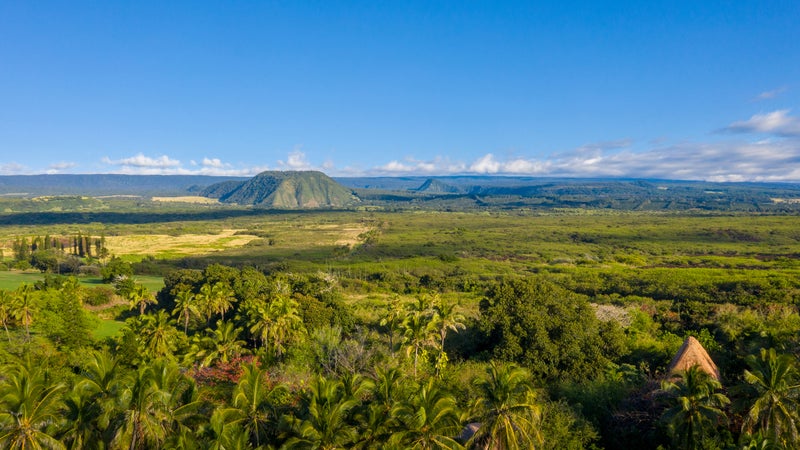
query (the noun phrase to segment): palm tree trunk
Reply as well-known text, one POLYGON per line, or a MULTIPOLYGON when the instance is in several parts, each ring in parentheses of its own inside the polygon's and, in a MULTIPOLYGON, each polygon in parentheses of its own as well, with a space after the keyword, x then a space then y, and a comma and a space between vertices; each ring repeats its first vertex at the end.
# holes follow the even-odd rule
MULTIPOLYGON (((134 428, 132 433, 131 444, 129 448, 129 450, 135 450, 136 448, 137 441, 137 437, 139 433, 139 422, 137 418, 134 423, 134 428)), ((136 416, 136 412, 134 412, 134 417, 136 416)))
POLYGON ((414 351, 414 376, 416 379, 417 375, 417 371, 418 351, 418 346, 415 346, 414 351))

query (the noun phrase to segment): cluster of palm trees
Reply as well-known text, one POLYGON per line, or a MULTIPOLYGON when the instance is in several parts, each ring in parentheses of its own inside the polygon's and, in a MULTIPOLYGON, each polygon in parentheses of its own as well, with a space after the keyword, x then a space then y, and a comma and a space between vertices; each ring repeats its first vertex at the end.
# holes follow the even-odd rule
POLYGON ((243 366, 239 379, 228 401, 214 403, 205 398, 193 379, 174 362, 161 358, 135 368, 127 367, 108 351, 95 351, 72 380, 59 380, 32 362, 23 360, 4 368, 0 389, 0 447, 11 449, 159 449, 163 448, 206 449, 284 448, 289 449, 451 449, 470 448, 493 449, 525 449, 539 447, 543 439, 539 432, 541 413, 527 372, 512 365, 491 364, 484 377, 477 377, 473 385, 481 395, 468 408, 460 409, 454 396, 443 383, 434 378, 418 382, 405 376, 397 367, 378 368, 369 376, 354 374, 342 377, 313 376, 303 389, 294 392, 286 385, 272 381, 267 370, 256 361, 243 366), (476 434, 460 437, 464 424, 480 423, 476 434))
POLYGON ((394 297, 387 313, 381 320, 380 324, 388 328, 391 351, 395 351, 394 335, 399 333, 406 355, 413 360, 413 374, 417 377, 419 364, 430 352, 436 355, 435 367, 438 374, 445 366, 448 360, 445 350, 445 340, 449 331, 457 332, 465 328, 465 317, 458 309, 456 304, 443 301, 438 295, 421 295, 413 302, 402 302, 398 297, 394 297))
POLYGON ((746 448, 794 449, 800 447, 800 371, 795 357, 787 354, 779 354, 773 349, 761 349, 758 355, 749 355, 745 360, 749 368, 744 371, 743 383, 731 391, 739 399, 731 406, 731 400, 721 391, 722 384, 697 365, 680 374, 678 379, 664 382, 661 388, 669 395, 670 405, 661 417, 666 423, 675 448, 690 449, 713 448, 720 429, 730 425, 729 410, 742 415, 741 440, 746 448))

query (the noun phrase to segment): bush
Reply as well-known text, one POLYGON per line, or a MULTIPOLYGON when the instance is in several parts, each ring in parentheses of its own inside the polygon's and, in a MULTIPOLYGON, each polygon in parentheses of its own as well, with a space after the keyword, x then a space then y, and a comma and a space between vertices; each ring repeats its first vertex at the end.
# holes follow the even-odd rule
POLYGON ((115 296, 115 293, 113 289, 106 287, 97 287, 92 289, 88 289, 84 301, 87 305, 96 306, 106 305, 112 302, 115 296))
POLYGON ((120 278, 130 278, 134 274, 132 265, 129 263, 124 261, 117 257, 112 257, 110 261, 101 269, 101 274, 103 282, 110 283, 120 278))

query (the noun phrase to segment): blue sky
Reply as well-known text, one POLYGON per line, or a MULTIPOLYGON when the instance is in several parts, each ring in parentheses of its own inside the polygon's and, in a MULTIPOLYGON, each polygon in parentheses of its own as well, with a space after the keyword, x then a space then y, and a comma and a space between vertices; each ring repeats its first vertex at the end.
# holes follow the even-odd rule
POLYGON ((486 174, 553 176, 700 179, 716 181, 800 181, 800 7, 795 1, 588 1, 584 2, 486 1, 372 1, 82 2, 32 1, 0 2, 0 174, 59 173, 134 173, 251 175, 263 170, 318 169, 336 176, 486 174))

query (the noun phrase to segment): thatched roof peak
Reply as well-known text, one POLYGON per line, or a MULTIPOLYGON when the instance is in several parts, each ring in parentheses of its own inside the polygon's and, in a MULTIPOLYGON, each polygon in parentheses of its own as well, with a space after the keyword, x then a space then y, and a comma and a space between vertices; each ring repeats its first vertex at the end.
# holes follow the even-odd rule
POLYGON ((720 380, 720 374, 718 368, 709 355, 697 339, 692 336, 688 336, 669 365, 668 372, 671 376, 680 372, 684 372, 691 367, 696 365, 713 378, 718 381, 720 380))

